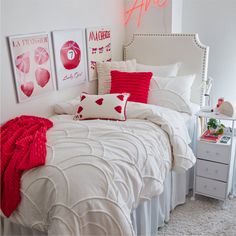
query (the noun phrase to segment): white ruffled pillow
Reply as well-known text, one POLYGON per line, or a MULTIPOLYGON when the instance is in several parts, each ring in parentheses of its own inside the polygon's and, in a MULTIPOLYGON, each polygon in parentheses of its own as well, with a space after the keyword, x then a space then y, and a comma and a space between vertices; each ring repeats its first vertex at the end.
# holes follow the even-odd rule
POLYGON ((136 71, 136 60, 134 59, 135 60, 121 61, 103 62, 97 62, 96 66, 97 70, 98 78, 98 94, 106 94, 110 93, 111 85, 111 77, 110 73, 112 70, 116 70, 126 72, 132 72, 136 71))
POLYGON ((53 108, 54 108, 54 112, 57 114, 61 115, 62 114, 67 114, 74 115, 76 111, 76 109, 78 105, 80 102, 80 97, 76 97, 78 98, 71 99, 64 102, 62 102, 55 104, 53 108))
POLYGON ((140 64, 137 63, 136 70, 140 72, 152 72, 154 76, 175 76, 177 75, 182 63, 179 62, 179 63, 172 64, 159 66, 148 65, 140 64))
POLYGON ((86 93, 82 93, 80 99, 81 97, 81 100, 77 108, 76 114, 74 118, 75 119, 84 120, 95 119, 116 120, 125 121, 126 119, 126 109, 127 101, 130 95, 130 94, 126 93, 122 93, 98 95, 90 95, 86 93))
POLYGON ((191 92, 191 88, 193 84, 195 77, 195 75, 185 75, 187 76, 165 77, 161 77, 157 76, 152 78, 149 92, 148 101, 149 104, 159 105, 165 107, 181 112, 192 114, 191 103, 190 104, 191 92))

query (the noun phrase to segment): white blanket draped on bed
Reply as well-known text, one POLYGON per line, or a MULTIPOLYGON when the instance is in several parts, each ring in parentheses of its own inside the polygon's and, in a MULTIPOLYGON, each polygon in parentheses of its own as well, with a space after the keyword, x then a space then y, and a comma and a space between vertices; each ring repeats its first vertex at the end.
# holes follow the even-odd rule
POLYGON ((53 117, 54 127, 47 132, 47 162, 45 166, 33 169, 25 173, 22 178, 22 200, 20 205, 10 218, 13 222, 46 232, 50 235, 130 235, 134 234, 130 217, 131 210, 136 207, 142 199, 147 199, 160 194, 163 190, 163 185, 166 175, 172 166, 178 170, 185 170, 191 167, 195 162, 195 158, 188 145, 190 141, 187 130, 182 119, 178 113, 167 109, 145 104, 129 103, 127 107, 127 122, 121 122, 96 120, 84 121, 74 121, 71 116, 62 115, 53 117))

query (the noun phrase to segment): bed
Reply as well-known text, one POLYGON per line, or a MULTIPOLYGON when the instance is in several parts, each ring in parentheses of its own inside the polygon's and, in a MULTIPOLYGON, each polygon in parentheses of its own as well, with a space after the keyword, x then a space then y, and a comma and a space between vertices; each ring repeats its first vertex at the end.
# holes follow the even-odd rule
MULTIPOLYGON (((127 122, 120 122, 97 120, 79 122, 74 121, 72 115, 58 115, 50 118, 54 121, 54 126, 47 134, 48 139, 47 148, 48 154, 46 166, 37 168, 25 173, 22 179, 22 200, 20 206, 9 219, 1 217, 3 234, 8 235, 146 235, 153 235, 157 233, 157 228, 169 219, 170 211, 180 204, 184 203, 189 188, 190 176, 189 169, 195 164, 195 158, 189 144, 194 135, 193 116, 185 115, 167 108, 135 103, 129 103, 127 109, 127 122)), ((191 101, 199 105, 204 103, 204 90, 202 84, 206 80, 207 68, 208 47, 201 45, 196 34, 175 34, 163 35, 140 34, 134 36, 132 42, 124 48, 124 60, 136 58, 138 62, 152 65, 154 61, 159 65, 169 64, 178 61, 182 62, 180 73, 195 73, 196 77, 192 91, 191 101)), ((192 146, 194 151, 194 142, 192 146)))

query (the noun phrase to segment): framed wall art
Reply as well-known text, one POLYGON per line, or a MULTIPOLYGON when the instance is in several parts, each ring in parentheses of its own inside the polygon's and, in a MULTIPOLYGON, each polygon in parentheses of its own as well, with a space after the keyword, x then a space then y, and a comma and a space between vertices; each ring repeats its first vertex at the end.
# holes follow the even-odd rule
POLYGON ((54 83, 52 75, 51 57, 50 46, 50 35, 47 33, 39 33, 35 34, 12 36, 9 37, 9 42, 11 54, 15 82, 18 102, 21 102, 29 100, 34 97, 45 94, 50 91, 54 90, 54 83))
POLYGON ((53 31, 53 39, 54 53, 56 69, 57 84, 59 89, 71 87, 81 84, 87 80, 87 63, 86 52, 85 37, 85 33, 83 29, 77 29, 73 30, 53 31))
POLYGON ((91 81, 97 79, 96 66, 96 62, 104 62, 111 61, 111 31, 110 27, 96 27, 94 28, 87 28, 86 30, 87 50, 88 66, 88 70, 89 80, 91 81))

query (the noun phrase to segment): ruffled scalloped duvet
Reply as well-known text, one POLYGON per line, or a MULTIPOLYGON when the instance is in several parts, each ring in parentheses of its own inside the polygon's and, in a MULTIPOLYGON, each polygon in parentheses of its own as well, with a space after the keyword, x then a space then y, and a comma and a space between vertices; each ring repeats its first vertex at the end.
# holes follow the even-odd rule
POLYGON ((184 171, 192 167, 196 160, 188 145, 190 141, 186 127, 180 115, 175 111, 150 105, 135 103, 129 103, 127 107, 127 121, 123 122, 96 120, 84 121, 74 121, 72 116, 62 115, 51 118, 55 126, 47 132, 47 161, 45 166, 36 168, 24 173, 22 180, 22 187, 21 192, 22 200, 18 208, 9 219, 14 222, 35 229, 46 232, 50 235, 134 235, 133 229, 130 217, 131 212, 141 201, 160 194, 163 190, 163 185, 166 175, 171 168, 184 171))

